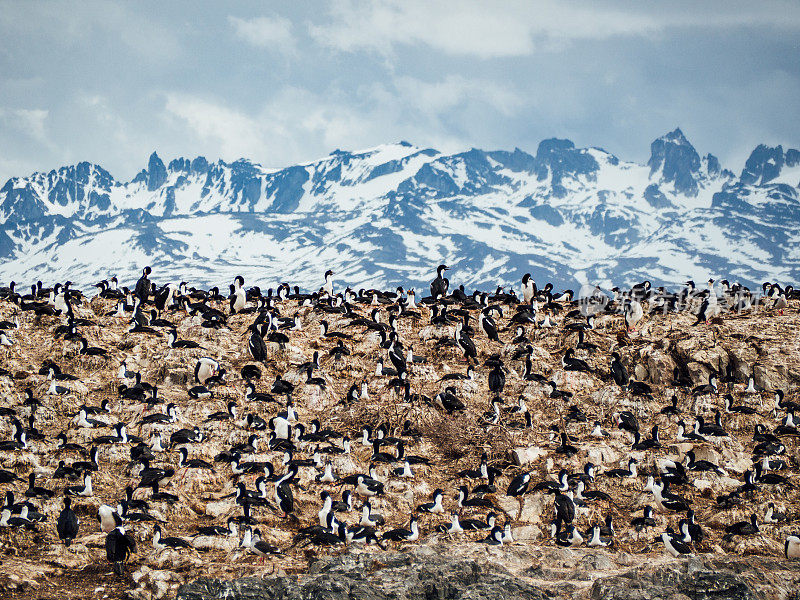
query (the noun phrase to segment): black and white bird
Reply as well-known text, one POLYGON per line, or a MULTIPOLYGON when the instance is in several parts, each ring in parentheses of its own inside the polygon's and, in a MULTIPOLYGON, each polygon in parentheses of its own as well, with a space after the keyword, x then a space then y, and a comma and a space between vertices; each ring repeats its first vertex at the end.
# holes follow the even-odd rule
POLYGON ((184 340, 178 339, 177 331, 173 329, 168 331, 167 336, 167 343, 170 348, 177 349, 197 349, 201 348, 200 344, 192 340, 184 340))
POLYGON ((235 517, 229 517, 227 521, 227 527, 223 527, 216 525, 198 527, 197 531, 194 535, 194 537, 205 536, 215 536, 238 537, 238 527, 235 520, 235 517))
POLYGON ((163 537, 160 525, 156 523, 153 529, 153 534, 152 543, 156 550, 162 550, 168 548, 176 549, 192 547, 191 543, 183 538, 175 537, 163 537))
POLYGON ((467 508, 471 507, 486 508, 494 508, 494 504, 488 498, 474 497, 469 497, 469 491, 467 486, 464 485, 459 487, 457 491, 458 493, 457 500, 459 508, 467 508))
POLYGON ((574 357, 574 348, 569 348, 564 355, 562 359, 562 365, 565 370, 570 371, 579 371, 591 373, 594 370, 584 361, 574 357))
POLYGON ((372 512, 372 508, 369 501, 365 501, 362 507, 362 513, 359 525, 366 527, 379 527, 384 525, 384 518, 382 515, 372 512))
POLYGON ((601 525, 593 525, 587 534, 588 539, 587 542, 587 546, 592 547, 607 547, 613 545, 613 537, 601 535, 601 525))
POLYGON ((774 502, 769 502, 767 507, 765 511, 764 522, 768 524, 773 524, 784 523, 788 521, 787 515, 783 513, 777 512, 774 502))
POLYGON ((432 495, 432 502, 422 504, 417 507, 417 512, 423 512, 435 514, 444 514, 444 508, 442 504, 444 493, 442 489, 436 489, 432 495))
POLYGON ((85 338, 81 337, 78 339, 79 345, 79 349, 78 354, 86 356, 100 356, 105 357, 109 353, 105 349, 98 347, 89 347, 88 342, 85 338))
POLYGON ((643 491, 650 491, 653 495, 655 501, 658 507, 663 511, 682 512, 689 509, 689 502, 685 499, 667 490, 664 484, 654 481, 653 477, 649 476, 643 491))
POLYGON ((251 552, 259 556, 264 557, 271 555, 280 554, 280 549, 276 546, 270 544, 261 538, 261 533, 259 528, 252 530, 249 525, 245 530, 243 538, 240 544, 241 547, 246 548, 251 552))
POLYGON ((637 517, 631 520, 631 524, 637 532, 639 532, 650 527, 655 527, 657 523, 653 516, 653 509, 650 505, 646 505, 643 510, 643 517, 637 517))
POLYGON ((737 413, 741 414, 752 415, 757 414, 757 412, 754 408, 744 405, 733 405, 734 400, 732 394, 725 394, 724 398, 725 402, 725 408, 726 412, 731 413, 737 413))
POLYGON ((685 456, 685 463, 686 468, 692 471, 711 471, 721 475, 725 472, 715 464, 706 460, 697 460, 694 451, 690 449, 685 456))
POLYGON ((122 524, 121 518, 114 508, 105 504, 101 504, 98 510, 97 519, 101 526, 101 530, 105 533, 109 533, 114 530, 114 528, 122 524))
POLYGON ((145 468, 139 473, 140 481, 137 487, 153 487, 154 484, 161 485, 165 485, 174 474, 175 473, 174 469, 170 467, 166 468, 150 467, 149 462, 150 461, 144 460, 145 468))
POLYGON ((268 355, 267 347, 262 335, 261 331, 258 326, 252 325, 252 332, 248 341, 248 349, 250 354, 255 361, 264 363, 267 359, 268 355))
POLYGON ((500 341, 497 330, 497 326, 493 318, 481 311, 479 318, 479 324, 486 334, 489 340, 500 343, 500 341))
POLYGON ((503 545, 504 531, 503 527, 495 526, 490 532, 488 536, 484 539, 479 541, 491 545, 503 545))
POLYGON ((29 482, 29 486, 24 495, 29 498, 34 498, 47 499, 51 498, 54 494, 53 490, 35 485, 36 475, 33 471, 28 475, 29 482))
POLYGON ((637 466, 638 461, 632 457, 628 459, 628 469, 621 468, 611 469, 603 473, 608 477, 621 478, 637 478, 637 466))
POLYGON ((531 477, 530 473, 526 472, 516 475, 511 481, 507 490, 506 495, 514 497, 522 496, 527 492, 531 477))
POLYGON ((175 403, 169 403, 166 408, 166 414, 160 413, 155 413, 143 416, 140 422, 142 424, 167 424, 177 422, 177 411, 175 403))
POLYGON ((356 485, 355 490, 359 495, 365 497, 384 495, 384 485, 383 483, 372 478, 368 478, 363 475, 358 475, 356 478, 356 485))
POLYGON ((800 536, 796 535, 789 535, 785 542, 784 549, 784 553, 787 560, 795 560, 800 559, 800 536))
POLYGON ((692 555, 692 548, 686 543, 682 541, 676 534, 669 528, 661 534, 660 538, 664 545, 665 551, 675 558, 678 558, 683 555, 692 555))
POLYGON ((403 542, 411 542, 416 541, 419 537, 419 531, 416 518, 412 516, 410 520, 409 527, 408 529, 400 528, 393 529, 384 533, 382 537, 385 540, 403 542))
POLYGON ((213 473, 216 472, 213 465, 202 459, 188 459, 188 449, 182 446, 179 450, 180 458, 178 467, 190 469, 202 469, 209 470, 213 473))
POLYGON ((639 424, 637 418, 629 411, 623 411, 618 413, 613 413, 612 418, 618 427, 633 435, 639 431, 639 424))
POLYGON ((234 420, 234 421, 238 418, 236 401, 230 401, 227 405, 227 410, 223 411, 218 411, 211 414, 207 416, 205 420, 206 422, 215 421, 221 421, 234 420))
POLYGON ((735 536, 748 536, 757 534, 760 531, 758 526, 756 514, 754 512, 751 516, 749 521, 740 521, 726 527, 725 529, 726 533, 722 539, 726 541, 732 541, 735 536))
POLYGON ((216 360, 209 357, 202 357, 197 362, 194 369, 194 378, 196 382, 202 385, 205 385, 208 379, 220 371, 220 363, 216 360))
POLYGON ((506 383, 506 380, 502 365, 499 361, 490 371, 488 375, 488 383, 490 392, 498 396, 502 393, 506 383))
POLYGON ((64 489, 65 496, 76 496, 89 497, 93 495, 92 483, 90 474, 86 473, 84 476, 84 485, 69 486, 64 489))

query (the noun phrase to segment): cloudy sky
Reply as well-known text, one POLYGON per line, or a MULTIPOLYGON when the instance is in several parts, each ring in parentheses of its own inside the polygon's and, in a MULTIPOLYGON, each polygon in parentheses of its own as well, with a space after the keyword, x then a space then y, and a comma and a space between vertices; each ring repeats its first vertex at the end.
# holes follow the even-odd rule
POLYGON ((6 178, 84 160, 102 163, 118 180, 132 178, 155 148, 164 159, 202 154, 210 159, 247 157, 271 168, 319 158, 338 148, 357 149, 403 139, 449 152, 473 147, 535 150, 543 137, 568 137, 580 146, 601 146, 625 159, 646 162, 652 139, 679 125, 701 153, 712 152, 737 172, 756 143, 800 145, 800 2, 722 2, 656 2, 476 1, 438 2, 430 0, 250 2, 45 2, 1 0, 0 5, 0 186, 6 178))

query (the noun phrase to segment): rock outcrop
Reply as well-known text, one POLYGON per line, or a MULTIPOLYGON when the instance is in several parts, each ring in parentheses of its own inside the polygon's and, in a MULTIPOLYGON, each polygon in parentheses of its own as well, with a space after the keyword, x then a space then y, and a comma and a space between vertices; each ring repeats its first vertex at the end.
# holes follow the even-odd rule
POLYGON ((419 600, 448 600, 452 599, 493 600, 564 598, 595 600, 754 600, 795 600, 800 589, 800 564, 759 557, 735 558, 731 557, 695 556, 678 560, 663 558, 642 562, 630 554, 582 549, 539 549, 531 551, 515 548, 494 551, 483 548, 471 551, 455 550, 448 544, 380 555, 349 553, 319 559, 304 575, 251 577, 227 581, 205 578, 180 586, 176 600, 305 600, 311 598, 322 600, 419 600))

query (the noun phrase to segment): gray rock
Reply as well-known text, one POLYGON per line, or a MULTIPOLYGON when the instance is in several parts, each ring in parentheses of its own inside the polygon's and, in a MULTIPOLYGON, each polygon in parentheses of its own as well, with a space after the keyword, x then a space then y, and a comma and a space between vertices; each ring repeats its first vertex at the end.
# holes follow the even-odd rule
POLYGON ((311 598, 322 600, 348 600, 355 597, 361 600, 413 600, 446 600, 458 598, 468 600, 499 600, 518 599, 545 600, 540 590, 495 564, 468 559, 455 560, 435 553, 427 556, 416 553, 393 553, 381 556, 379 562, 369 555, 349 556, 320 560, 311 567, 308 574, 298 581, 287 578, 274 578, 268 579, 246 578, 225 582, 214 579, 201 579, 179 587, 177 600, 305 600, 311 598))
POLYGON ((637 555, 587 549, 541 547, 532 553, 529 547, 515 545, 499 548, 476 545, 462 552, 445 545, 415 546, 407 551, 376 554, 359 551, 321 558, 310 565, 306 574, 267 578, 244 578, 226 582, 215 579, 201 579, 178 588, 177 600, 424 600, 496 600, 562 598, 590 598, 594 600, 739 600, 794 598, 800 583, 800 564, 759 556, 718 556, 707 554, 674 560, 661 554, 637 555))
POLYGON ((695 600, 751 600, 757 597, 749 585, 740 577, 729 571, 710 571, 702 568, 702 561, 692 558, 683 564, 675 563, 655 568, 651 571, 644 567, 632 570, 620 576, 598 579, 592 587, 591 596, 592 600, 624 600, 638 598, 673 600, 686 597, 695 600))
POLYGON ((788 385, 786 379, 786 373, 780 373, 778 369, 759 364, 753 365, 753 376, 757 385, 766 390, 772 391, 780 389, 784 391, 788 391, 788 385))
POLYGON ((756 597, 747 584, 735 576, 711 571, 693 573, 682 587, 682 591, 694 600, 750 600, 756 597))
POLYGON ((547 455, 546 450, 537 446, 530 446, 532 447, 521 448, 517 448, 510 451, 511 460, 518 466, 525 466, 537 460, 542 457, 547 455))

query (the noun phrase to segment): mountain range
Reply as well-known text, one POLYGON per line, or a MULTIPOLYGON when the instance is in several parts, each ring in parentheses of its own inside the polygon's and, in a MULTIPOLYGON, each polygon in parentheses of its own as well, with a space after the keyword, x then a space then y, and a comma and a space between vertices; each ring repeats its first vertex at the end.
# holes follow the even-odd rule
POLYGON ((558 287, 627 285, 647 279, 657 285, 725 277, 756 287, 766 280, 796 283, 800 278, 800 151, 764 145, 756 146, 739 175, 723 167, 714 155, 700 156, 679 128, 653 141, 648 164, 623 161, 600 147, 578 148, 567 139, 544 139, 533 154, 519 149, 446 154, 403 141, 357 152, 337 150, 323 159, 273 170, 244 159, 231 162, 176 158, 167 164, 155 153, 132 181, 118 181, 101 166, 86 162, 8 180, 0 190, 0 275, 5 286, 11 278, 22 284, 71 280, 80 288, 116 274, 122 284, 132 284, 147 263, 153 267, 152 279, 159 283, 185 280, 193 284, 226 286, 238 273, 264 289, 284 280, 310 290, 321 286, 326 269, 334 270, 336 282, 353 287, 427 287, 439 263, 449 264, 451 282, 471 287, 515 286, 527 271, 541 284, 550 280, 558 287))

